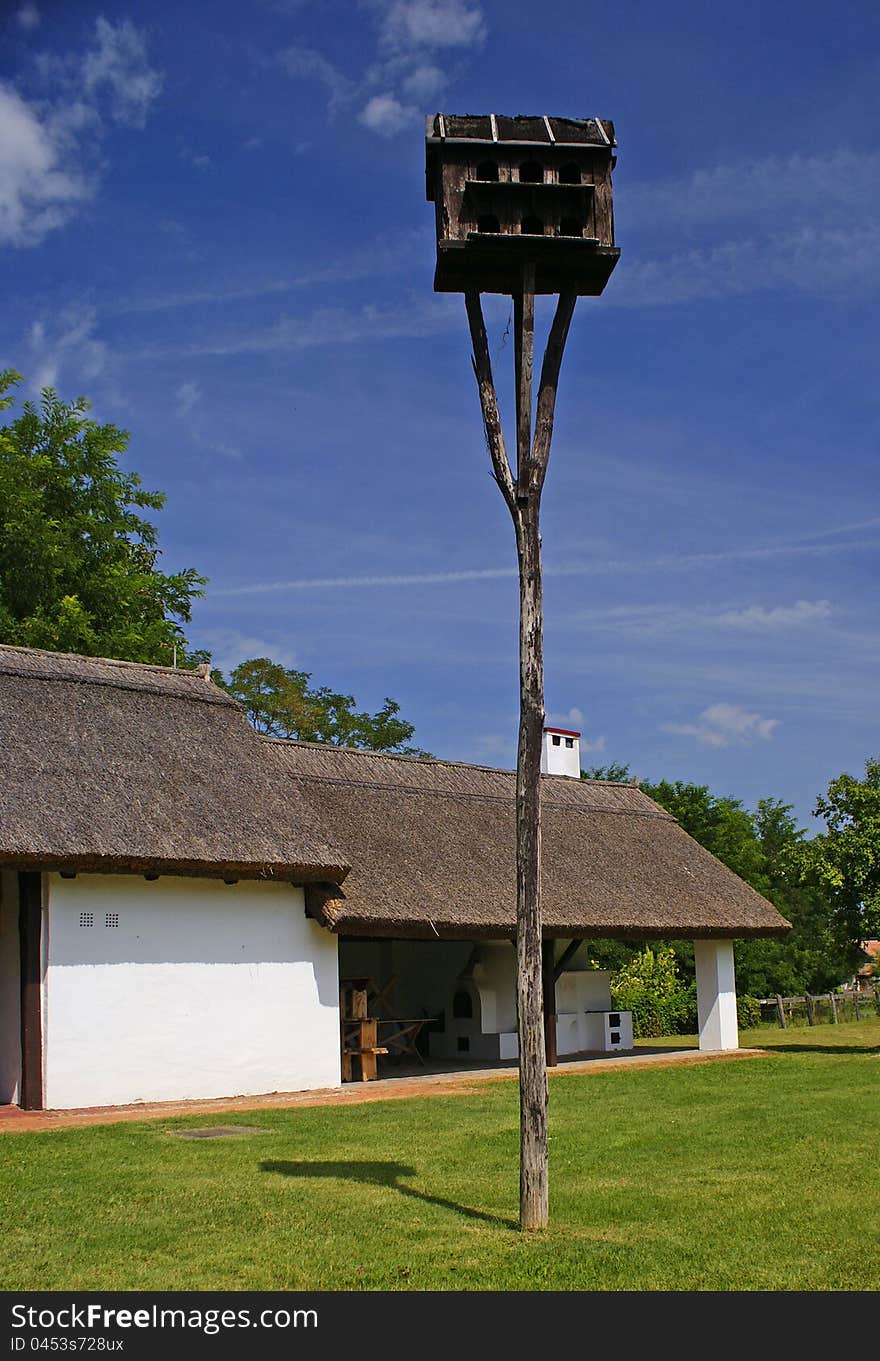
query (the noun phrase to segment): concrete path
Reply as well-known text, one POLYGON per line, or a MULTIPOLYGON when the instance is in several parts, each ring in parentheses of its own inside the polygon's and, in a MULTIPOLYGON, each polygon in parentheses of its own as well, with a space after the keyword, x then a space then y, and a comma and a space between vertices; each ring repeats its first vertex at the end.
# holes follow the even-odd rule
MULTIPOLYGON (((430 1096, 466 1095, 486 1081, 514 1081, 519 1074, 515 1063, 505 1067, 460 1069, 450 1065, 447 1071, 418 1072, 382 1078, 368 1083, 350 1083, 334 1088, 307 1091, 172 1102, 140 1103, 132 1105, 68 1110, 23 1111, 15 1106, 0 1106, 0 1134, 55 1130, 127 1122, 217 1115, 222 1113, 352 1104, 430 1096)), ((626 1055, 595 1055, 563 1060, 550 1076, 557 1077, 588 1073, 596 1074, 628 1068, 664 1067, 698 1064, 768 1056, 767 1051, 747 1049, 707 1053, 695 1049, 665 1050, 639 1050, 626 1055)))

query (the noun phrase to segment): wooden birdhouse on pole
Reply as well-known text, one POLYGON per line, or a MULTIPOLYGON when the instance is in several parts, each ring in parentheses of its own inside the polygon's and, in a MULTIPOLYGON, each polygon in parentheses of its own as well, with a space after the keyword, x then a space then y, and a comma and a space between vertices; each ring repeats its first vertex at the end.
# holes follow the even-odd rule
POLYGON ((577 297, 601 295, 619 256, 614 237, 611 173, 616 162, 614 128, 609 120, 438 114, 428 117, 426 129, 426 194, 435 206, 437 245, 435 292, 464 292, 485 432, 494 477, 508 506, 515 529, 520 588, 520 715, 517 772, 516 838, 517 878, 517 1005, 520 1073, 520 1224, 525 1229, 543 1228, 548 1222, 547 1126, 547 1063, 556 1064, 555 983, 558 969, 552 940, 544 941, 541 908, 541 856, 540 775, 544 714, 542 573, 539 521, 540 501, 549 458, 561 360, 577 297), (516 460, 514 472, 507 455, 480 298, 481 293, 509 294, 513 298, 516 411, 516 460), (533 421, 532 385, 535 295, 559 295, 543 358, 533 421))
POLYGON ((533 265, 535 294, 601 295, 620 253, 614 244, 611 173, 616 161, 613 123, 599 119, 577 120, 546 117, 460 116, 438 114, 426 120, 426 197, 435 204, 437 243, 436 292, 518 293, 524 265, 533 265))

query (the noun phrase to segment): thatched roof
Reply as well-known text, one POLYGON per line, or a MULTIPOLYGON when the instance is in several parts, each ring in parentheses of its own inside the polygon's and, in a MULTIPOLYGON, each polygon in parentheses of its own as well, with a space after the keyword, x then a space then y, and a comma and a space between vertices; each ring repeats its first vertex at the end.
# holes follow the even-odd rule
MULTIPOLYGON (((457 763, 382 755, 317 745, 264 739, 280 782, 308 802, 324 831, 354 867, 341 888, 307 889, 308 909, 333 930, 343 934, 463 937, 513 935, 515 928, 515 773, 457 763)), ((781 933, 789 926, 772 905, 691 838, 672 816, 632 785, 543 776, 543 909, 546 934, 560 936, 662 938, 767 936, 781 933)))
MULTIPOLYGON (((470 938, 512 935, 515 929, 515 774, 508 771, 262 738, 251 729, 240 706, 198 672, 0 646, 0 864, 20 867, 275 878, 306 884, 307 906, 317 919, 338 933, 470 938)), ((543 900, 548 935, 659 938, 773 935, 788 927, 772 906, 685 833, 674 819, 633 786, 546 775, 543 787, 543 900)))
POLYGON ((262 741, 250 727, 241 708, 202 673, 0 646, 0 863, 21 867, 217 875, 251 878, 273 877, 301 883, 342 880, 349 864, 323 837, 307 799, 271 776, 262 741))

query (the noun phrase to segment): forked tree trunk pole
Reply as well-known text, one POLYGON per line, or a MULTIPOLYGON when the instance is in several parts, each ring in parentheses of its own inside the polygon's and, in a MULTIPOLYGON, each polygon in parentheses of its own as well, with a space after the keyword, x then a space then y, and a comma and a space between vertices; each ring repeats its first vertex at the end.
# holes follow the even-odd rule
POLYGON ((538 516, 539 492, 522 507, 516 534, 520 584, 520 713, 517 776, 517 995, 520 1083, 520 1220, 522 1229, 542 1228, 548 1223, 547 1082, 544 1026, 541 885, 540 763, 544 720, 541 557, 538 516))
POLYGON ((549 457, 559 369, 576 298, 574 294, 561 294, 547 344, 540 380, 534 438, 531 431, 531 402, 534 313, 534 270, 524 268, 522 290, 515 298, 515 348, 517 471, 514 479, 506 453, 479 294, 469 292, 465 298, 473 346, 473 360, 493 474, 510 512, 515 529, 520 589, 520 716, 517 774, 516 825, 517 849, 517 998, 520 1082, 520 1222, 522 1229, 540 1229, 548 1223, 547 1088, 543 994, 541 887, 540 763, 544 720, 542 571, 539 517, 541 495, 549 457))

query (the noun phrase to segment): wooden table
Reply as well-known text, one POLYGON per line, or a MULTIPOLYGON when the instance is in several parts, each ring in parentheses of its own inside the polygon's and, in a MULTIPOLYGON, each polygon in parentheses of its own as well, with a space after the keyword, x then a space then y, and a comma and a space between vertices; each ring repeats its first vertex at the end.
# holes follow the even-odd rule
POLYGON ((380 1037, 387 1051, 398 1055, 414 1055, 424 1067, 425 1061, 416 1044, 418 1037, 430 1018, 423 1017, 419 1018, 381 1018, 378 1023, 380 1037))

